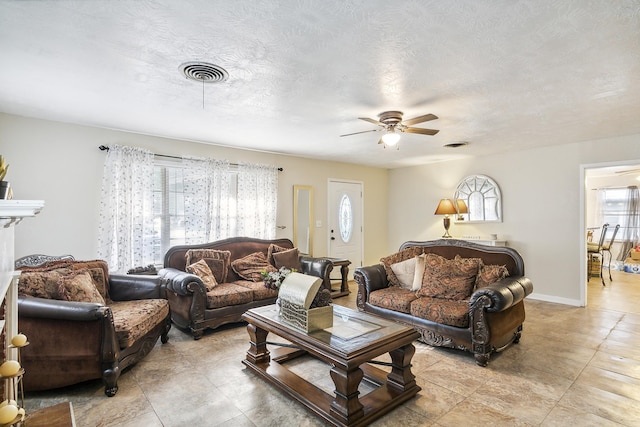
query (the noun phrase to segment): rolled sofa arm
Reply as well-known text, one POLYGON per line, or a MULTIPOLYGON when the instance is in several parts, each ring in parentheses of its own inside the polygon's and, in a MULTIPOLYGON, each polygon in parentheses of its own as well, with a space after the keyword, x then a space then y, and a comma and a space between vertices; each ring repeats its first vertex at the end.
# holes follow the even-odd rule
POLYGON ((301 256, 299 258, 302 268, 302 273, 313 276, 318 277, 322 279, 325 286, 328 284, 330 290, 330 274, 333 268, 333 264, 329 259, 325 258, 317 258, 305 256, 301 256))
POLYGON ((94 321, 109 316, 110 309, 102 304, 96 303, 65 301, 23 296, 18 297, 18 310, 19 316, 24 317, 78 321, 94 321))
POLYGON ((472 294, 470 301, 470 306, 473 306, 477 300, 486 295, 491 302, 490 306, 486 307, 486 312, 498 312, 503 311, 521 301, 528 295, 532 293, 533 289, 533 285, 530 279, 521 276, 507 277, 489 286, 478 289, 472 294))
POLYGON ((381 264, 374 265, 356 268, 354 272, 354 279, 358 285, 358 293, 362 291, 366 293, 366 298, 362 301, 367 301, 370 293, 377 290, 389 287, 388 279, 383 265, 381 264))
POLYGON ((165 284, 167 289, 179 295, 192 296, 195 289, 200 288, 203 295, 206 294, 206 289, 204 284, 198 276, 173 268, 162 268, 158 274, 162 282, 165 284))
POLYGON ((166 299, 166 286, 158 275, 138 275, 110 274, 109 295, 115 301, 124 301, 146 299, 166 299))

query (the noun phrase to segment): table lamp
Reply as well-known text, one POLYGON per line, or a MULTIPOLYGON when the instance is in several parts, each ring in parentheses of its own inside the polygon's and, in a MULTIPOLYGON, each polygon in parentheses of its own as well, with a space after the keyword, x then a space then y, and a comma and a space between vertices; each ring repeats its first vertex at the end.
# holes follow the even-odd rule
POLYGON ((449 234, 450 220, 449 215, 457 214, 457 209, 453 202, 449 199, 441 199, 435 211, 434 215, 444 215, 443 223, 445 230, 445 234, 441 237, 445 238, 449 238, 453 237, 449 234))
POLYGON ((457 209, 458 221, 462 221, 464 220, 464 216, 462 214, 468 213, 468 208, 464 200, 462 199, 457 199, 455 200, 457 209))

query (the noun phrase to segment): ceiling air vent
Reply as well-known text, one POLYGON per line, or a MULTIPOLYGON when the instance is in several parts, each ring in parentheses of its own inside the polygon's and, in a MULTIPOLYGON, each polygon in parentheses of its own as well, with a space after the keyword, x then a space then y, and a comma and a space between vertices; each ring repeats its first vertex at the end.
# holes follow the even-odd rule
POLYGON ((220 83, 226 81, 228 78, 228 72, 223 68, 213 64, 202 62, 187 62, 182 64, 181 64, 179 68, 186 78, 195 81, 205 83, 220 83))

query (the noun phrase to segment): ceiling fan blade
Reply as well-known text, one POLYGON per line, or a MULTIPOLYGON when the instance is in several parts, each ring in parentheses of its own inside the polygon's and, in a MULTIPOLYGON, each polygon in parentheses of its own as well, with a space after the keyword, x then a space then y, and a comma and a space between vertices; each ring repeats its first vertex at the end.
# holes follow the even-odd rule
POLYGON ((371 130, 363 131, 352 133, 340 135, 340 137, 348 136, 365 133, 372 132, 377 132, 381 130, 382 129, 375 129, 371 130))
POLYGON ((385 126, 385 124, 378 121, 374 119, 369 118, 365 118, 361 117, 358 119, 380 126, 385 126))
POLYGON ((427 135, 433 135, 438 134, 439 130, 428 129, 418 128, 407 127, 402 130, 404 132, 409 133, 413 133, 427 135))
POLYGON ((409 126, 427 121, 433 120, 438 118, 436 115, 432 114, 429 114, 425 115, 402 121, 403 125, 409 126))

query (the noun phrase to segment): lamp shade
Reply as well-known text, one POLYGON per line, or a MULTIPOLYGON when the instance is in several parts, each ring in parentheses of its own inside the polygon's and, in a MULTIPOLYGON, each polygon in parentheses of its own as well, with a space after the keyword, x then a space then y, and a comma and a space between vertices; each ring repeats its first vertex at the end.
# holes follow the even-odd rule
POLYGON ((464 200, 460 199, 456 199, 457 213, 460 214, 468 213, 468 208, 464 200))
POLYGON ((385 133, 381 138, 384 143, 385 144, 389 146, 393 146, 397 144, 400 138, 400 134, 393 131, 388 131, 390 132, 385 133))
POLYGON ((438 205, 434 214, 435 215, 445 215, 456 214, 457 212, 456 207, 453 202, 449 199, 441 199, 438 205))

